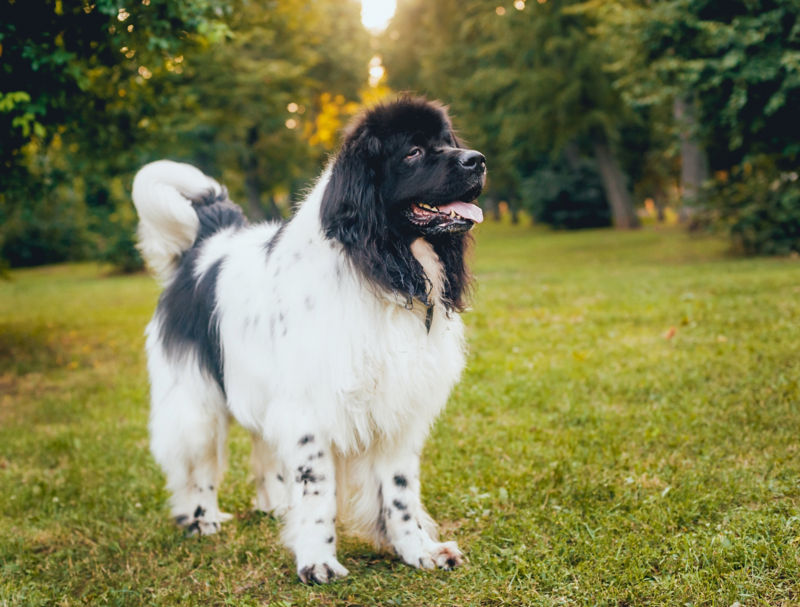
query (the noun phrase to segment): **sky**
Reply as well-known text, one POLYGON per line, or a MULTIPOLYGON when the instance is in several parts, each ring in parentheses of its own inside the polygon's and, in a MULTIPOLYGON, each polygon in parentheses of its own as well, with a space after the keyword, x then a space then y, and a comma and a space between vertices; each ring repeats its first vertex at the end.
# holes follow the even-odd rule
POLYGON ((394 13, 396 6, 396 0, 361 0, 362 6, 362 22, 367 29, 378 32, 384 30, 394 13))

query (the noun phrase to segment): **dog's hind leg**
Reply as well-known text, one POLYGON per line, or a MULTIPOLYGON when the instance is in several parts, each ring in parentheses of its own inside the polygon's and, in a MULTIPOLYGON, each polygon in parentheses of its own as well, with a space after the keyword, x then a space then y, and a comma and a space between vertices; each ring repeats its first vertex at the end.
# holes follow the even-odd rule
MULTIPOLYGON (((349 571, 336 559, 336 491, 334 455, 329 441, 325 440, 325 433, 312 425, 306 425, 304 430, 285 434, 278 438, 277 452, 288 476, 285 480, 287 484, 288 507, 284 517, 283 540, 295 555, 298 575, 303 583, 326 583, 347 575, 349 571)), ((281 425, 287 427, 304 428, 301 423, 281 425)))
POLYGON ((255 433, 252 436, 253 444, 251 458, 252 466, 256 487, 255 509, 267 513, 271 513, 277 516, 283 516, 288 508, 290 480, 291 476, 284 468, 275 453, 274 448, 255 433))
POLYGON ((178 363, 167 359, 158 351, 149 350, 149 363, 151 376, 152 398, 150 419, 151 451, 166 475, 172 515, 177 523, 191 533, 206 535, 218 532, 220 524, 232 516, 219 511, 217 500, 218 488, 224 474, 228 417, 221 391, 214 381, 189 364, 178 363))

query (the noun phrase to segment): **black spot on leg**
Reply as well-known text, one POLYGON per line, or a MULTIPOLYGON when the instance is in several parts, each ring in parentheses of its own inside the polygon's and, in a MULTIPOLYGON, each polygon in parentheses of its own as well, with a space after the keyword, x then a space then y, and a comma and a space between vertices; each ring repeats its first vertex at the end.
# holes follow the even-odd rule
POLYGON ((407 481, 406 477, 403 475, 399 474, 394 476, 394 482, 396 486, 404 488, 407 487, 408 482, 407 481))
POLYGON ((314 441, 315 440, 314 435, 310 434, 305 434, 307 435, 302 436, 300 440, 299 441, 299 446, 303 446, 314 441))
POLYGON ((186 532, 190 534, 196 532, 200 533, 200 521, 198 520, 194 520, 190 525, 186 527, 186 532))
POLYGON ((402 520, 407 522, 408 521, 411 519, 411 515, 408 513, 404 513, 402 517, 402 520))
POLYGON ((315 520, 315 524, 324 524, 324 520, 320 518, 320 519, 315 520))
POLYGON ((209 485, 208 488, 211 491, 215 490, 214 489, 214 485, 209 485))
POLYGON ((324 451, 320 450, 317 454, 318 459, 319 458, 322 458, 324 455, 324 451))
POLYGON ((326 541, 326 543, 331 544, 334 542, 334 536, 330 536, 326 541))
POLYGON ((394 500, 393 501, 393 505, 399 510, 405 510, 407 509, 407 505, 403 503, 397 499, 396 499, 394 500))
POLYGON ((202 508, 199 504, 193 514, 194 518, 198 518, 204 516, 206 511, 202 508))
POLYGON ((313 469, 309 466, 299 466, 297 470, 298 474, 296 475, 295 480, 298 483, 316 483, 325 480, 325 475, 315 475, 313 469))
POLYGON ((188 515, 179 515, 175 517, 175 523, 180 526, 184 526, 187 522, 189 518, 188 515))
POLYGON ((284 480, 283 476, 281 474, 277 474, 277 480, 282 483, 284 480))

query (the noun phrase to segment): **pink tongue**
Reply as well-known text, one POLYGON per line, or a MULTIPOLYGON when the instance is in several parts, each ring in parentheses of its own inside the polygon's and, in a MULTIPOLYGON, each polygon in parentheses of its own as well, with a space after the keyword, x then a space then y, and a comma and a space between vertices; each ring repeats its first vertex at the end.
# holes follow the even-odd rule
POLYGON ((481 223, 483 220, 483 213, 480 207, 474 204, 456 201, 448 204, 436 206, 440 213, 448 214, 453 211, 462 218, 468 219, 476 223, 481 223))

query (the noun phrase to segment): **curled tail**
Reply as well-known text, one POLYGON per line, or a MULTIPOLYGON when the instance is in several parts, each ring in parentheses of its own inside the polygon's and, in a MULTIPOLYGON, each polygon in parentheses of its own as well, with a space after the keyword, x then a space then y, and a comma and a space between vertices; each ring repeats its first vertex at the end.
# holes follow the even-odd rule
POLYGON ((132 197, 140 219, 138 231, 138 248, 149 267, 163 283, 169 282, 183 253, 193 245, 202 232, 210 231, 209 227, 218 228, 227 225, 245 223, 240 210, 227 200, 227 193, 224 187, 192 165, 165 160, 161 160, 145 165, 137 174, 133 183, 132 197), (201 210, 224 206, 225 221, 211 221, 215 226, 208 226, 208 213, 201 210))

